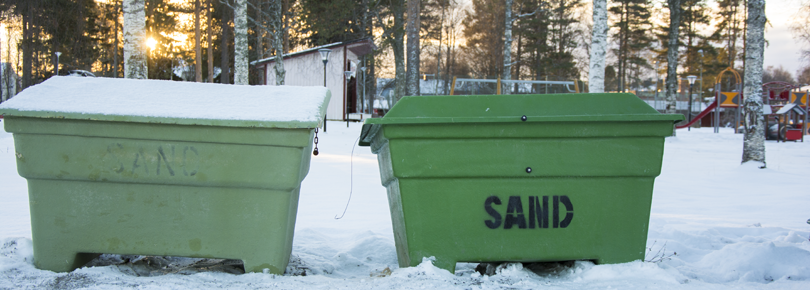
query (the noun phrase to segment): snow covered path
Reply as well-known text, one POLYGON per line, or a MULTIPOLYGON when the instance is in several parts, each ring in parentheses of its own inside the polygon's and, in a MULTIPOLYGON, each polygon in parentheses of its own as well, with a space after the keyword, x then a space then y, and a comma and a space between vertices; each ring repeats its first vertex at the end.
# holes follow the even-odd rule
POLYGON ((493 276, 481 276, 473 271, 474 264, 460 264, 455 275, 426 263, 412 268, 398 269, 385 189, 380 185, 376 156, 366 147, 356 147, 351 170, 350 155, 361 125, 354 122, 349 129, 342 122, 329 122, 329 133, 320 133, 319 156, 313 157, 310 172, 302 185, 293 252, 300 268, 307 268, 307 276, 279 276, 264 274, 235 275, 216 272, 203 272, 191 275, 171 274, 153 277, 136 277, 114 266, 83 268, 70 273, 56 273, 38 270, 32 266, 31 236, 26 183, 16 172, 12 134, 0 132, 0 289, 215 289, 537 289, 598 289, 613 288, 630 289, 655 288, 680 289, 810 289, 810 226, 806 222, 810 215, 810 196, 807 192, 810 169, 810 143, 767 143, 768 170, 739 165, 743 138, 726 129, 715 135, 710 128, 677 131, 679 136, 667 139, 662 174, 656 179, 648 243, 650 260, 658 253, 671 258, 660 263, 636 262, 613 265, 594 265, 588 262, 578 262, 572 266, 560 266, 535 273, 515 263, 493 276), (342 214, 348 198, 353 170, 353 193, 344 218, 334 219, 342 214))

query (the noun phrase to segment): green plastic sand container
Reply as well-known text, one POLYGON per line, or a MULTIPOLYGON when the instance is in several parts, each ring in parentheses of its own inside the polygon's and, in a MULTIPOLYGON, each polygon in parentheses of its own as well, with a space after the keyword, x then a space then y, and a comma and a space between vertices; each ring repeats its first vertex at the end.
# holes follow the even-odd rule
POLYGON ((683 119, 682 115, 662 115, 632 94, 561 94, 557 95, 500 95, 403 97, 383 118, 365 120, 359 145, 369 146, 378 157, 382 184, 387 188, 399 263, 401 267, 416 266, 425 257, 435 257, 435 265, 453 272, 457 262, 537 262, 579 260, 592 260, 598 263, 623 263, 644 258, 654 179, 660 173, 665 137, 672 135, 673 123, 683 119))
POLYGON ((0 106, 0 112, 5 114, 5 130, 14 134, 18 173, 28 181, 35 267, 60 272, 74 270, 102 253, 242 259, 247 272, 268 270, 279 275, 284 272, 290 257, 300 186, 309 169, 314 129, 321 123, 330 93, 323 87, 246 86, 100 78, 55 77, 39 85, 29 88, 0 106))

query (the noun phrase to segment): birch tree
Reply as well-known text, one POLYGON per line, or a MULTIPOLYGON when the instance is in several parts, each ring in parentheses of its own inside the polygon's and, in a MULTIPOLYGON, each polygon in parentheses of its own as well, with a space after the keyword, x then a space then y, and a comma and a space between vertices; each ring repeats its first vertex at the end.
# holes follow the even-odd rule
POLYGON ((667 0, 670 14, 669 38, 667 52, 667 73, 665 85, 665 96, 667 103, 666 112, 673 115, 676 111, 676 97, 678 86, 678 74, 677 76, 679 42, 678 41, 681 13, 681 0, 667 0))
POLYGON ((236 0, 234 11, 234 55, 234 84, 241 85, 249 85, 248 66, 248 38, 247 15, 247 0, 236 0))
POLYGON ((763 114, 762 89, 762 80, 764 49, 764 26, 766 22, 765 7, 765 0, 748 0, 747 36, 745 52, 744 99, 743 118, 745 130, 743 148, 742 163, 751 162, 756 162, 761 164, 760 168, 765 168, 765 131, 763 114))
POLYGON ((276 85, 284 85, 286 72, 284 68, 283 57, 284 53, 283 40, 283 36, 286 29, 283 22, 282 8, 282 4, 281 0, 273 0, 271 4, 272 8, 272 16, 270 19, 271 26, 274 33, 272 33, 273 39, 273 45, 276 52, 276 56, 274 64, 274 70, 276 77, 276 85))
MULTIPOLYGON (((271 13, 267 13, 262 9, 262 5, 257 6, 249 2, 245 1, 245 12, 248 5, 254 9, 260 17, 258 20, 248 16, 246 12, 244 14, 245 24, 246 28, 248 19, 252 23, 256 25, 255 27, 273 36, 272 46, 276 53, 276 57, 274 63, 274 69, 276 77, 276 85, 284 85, 285 77, 286 73, 283 62, 284 46, 284 36, 291 27, 289 25, 285 25, 283 3, 279 0, 272 0, 270 4, 271 13), (269 27, 260 20, 265 17, 271 21, 269 27)), ((248 84, 247 62, 248 58, 247 34, 245 29, 244 59, 245 61, 245 84, 248 84)), ((240 9, 238 0, 235 6, 227 2, 222 3, 234 10, 235 15, 240 9)), ((236 63, 239 59, 239 47, 238 42, 235 45, 236 63)), ((238 69, 235 69, 235 84, 237 77, 238 69)))
MULTIPOLYGON (((512 12, 513 0, 506 0, 505 5, 505 33, 504 39, 505 41, 503 53, 504 56, 502 80, 511 80, 511 68, 512 62, 511 58, 512 36, 512 12)), ((510 88, 508 84, 503 84, 501 90, 502 94, 510 94, 510 88)))
POLYGON ((607 15, 607 0, 594 0, 593 9, 593 29, 591 43, 589 73, 589 93, 604 93, 605 71, 605 62, 607 47, 607 34, 608 30, 607 15))
POLYGON ((420 16, 421 12, 420 5, 421 0, 407 0, 407 7, 408 9, 406 35, 407 33, 407 73, 406 77, 407 89, 406 95, 419 95, 420 93, 419 87, 420 69, 420 31, 421 21, 420 16))
POLYGON ((123 43, 124 47, 124 71, 125 78, 146 79, 148 75, 145 42, 145 11, 144 0, 123 0, 124 26, 124 39, 123 43))

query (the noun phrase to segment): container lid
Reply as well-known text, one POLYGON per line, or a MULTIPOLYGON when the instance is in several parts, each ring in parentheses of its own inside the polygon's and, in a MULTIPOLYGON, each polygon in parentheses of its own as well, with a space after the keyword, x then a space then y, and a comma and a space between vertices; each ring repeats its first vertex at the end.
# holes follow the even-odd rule
POLYGON ((319 126, 323 119, 330 96, 330 91, 326 87, 257 86, 132 79, 57 76, 26 89, 16 96, 0 105, 0 113, 9 116, 149 123, 243 127, 288 128, 313 128, 319 126))
POLYGON ((366 119, 365 124, 413 124, 436 123, 481 123, 504 122, 553 122, 586 121, 678 121, 685 119, 681 114, 661 114, 635 95, 627 93, 581 93, 577 94, 515 95, 424 96, 410 96, 402 98, 383 118, 366 119))

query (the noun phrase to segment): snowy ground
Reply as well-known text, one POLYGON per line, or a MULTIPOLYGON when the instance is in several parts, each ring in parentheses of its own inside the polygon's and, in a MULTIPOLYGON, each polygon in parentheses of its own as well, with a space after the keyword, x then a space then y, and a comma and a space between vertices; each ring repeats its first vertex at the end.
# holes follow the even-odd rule
POLYGON ((656 180, 648 242, 648 260, 663 256, 671 258, 657 263, 639 261, 613 265, 594 265, 586 261, 532 271, 517 264, 509 265, 492 276, 481 276, 473 271, 474 264, 462 264, 455 275, 434 267, 428 262, 412 268, 398 269, 385 189, 380 185, 376 156, 366 147, 354 148, 353 194, 344 219, 334 219, 344 211, 350 188, 350 155, 361 125, 329 122, 329 133, 320 133, 319 156, 313 157, 310 171, 302 186, 294 243, 293 257, 298 268, 307 268, 305 276, 254 274, 237 275, 214 271, 141 277, 120 266, 88 267, 64 274, 38 270, 33 267, 26 181, 17 175, 12 135, 0 130, 0 289, 129 289, 246 289, 537 289, 673 288, 678 289, 810 289, 810 226, 806 222, 810 215, 810 194, 806 193, 810 168, 810 143, 767 143, 768 170, 739 165, 743 138, 726 129, 715 135, 709 128, 678 131, 678 137, 667 138, 662 173, 656 180))

